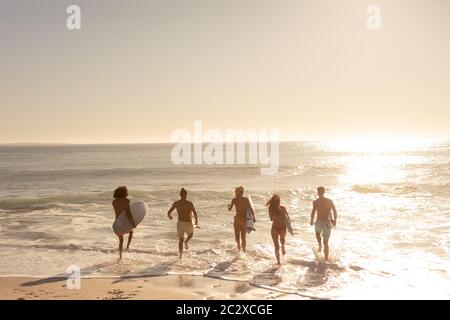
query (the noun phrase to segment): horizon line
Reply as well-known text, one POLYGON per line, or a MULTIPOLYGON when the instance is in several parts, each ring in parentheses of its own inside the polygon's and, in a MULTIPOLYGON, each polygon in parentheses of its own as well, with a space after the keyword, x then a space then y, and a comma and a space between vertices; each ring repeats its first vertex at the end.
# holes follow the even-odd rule
MULTIPOLYGON (((183 142, 162 141, 142 142, 134 142, 129 142, 0 142, 0 146, 34 146, 45 145, 49 146, 80 145, 134 145, 157 144, 178 144, 183 142)), ((332 139, 286 139, 275 141, 279 143, 296 142, 322 142, 345 141, 374 141, 373 137, 369 137, 365 138, 361 138, 355 139, 350 138, 332 139)), ((412 137, 410 138, 403 138, 397 139, 403 141, 415 141, 442 142, 450 142, 450 137, 446 138, 441 137, 431 138, 422 138, 412 137)), ((237 143, 242 141, 201 141, 200 143, 204 144, 217 143, 237 143)), ((245 143, 264 142, 273 142, 273 140, 258 140, 254 141, 244 141, 245 143)), ((198 143, 195 141, 193 141, 188 144, 193 144, 198 143)), ((384 138, 380 139, 384 141, 384 138)))

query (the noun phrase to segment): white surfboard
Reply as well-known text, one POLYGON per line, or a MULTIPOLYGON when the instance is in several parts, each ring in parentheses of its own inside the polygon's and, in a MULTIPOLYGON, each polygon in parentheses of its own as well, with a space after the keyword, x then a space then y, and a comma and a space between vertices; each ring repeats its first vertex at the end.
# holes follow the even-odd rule
POLYGON ((197 224, 196 223, 195 217, 191 211, 190 218, 191 216, 191 221, 194 228, 199 228, 197 224))
POLYGON ((288 232, 293 236, 294 236, 294 233, 292 228, 291 221, 289 216, 286 211, 284 215, 284 222, 286 226, 288 232))
MULTIPOLYGON (((246 213, 246 225, 247 233, 249 233, 256 230, 254 227, 254 223, 250 208, 248 209, 246 213)), ((250 204, 250 206, 253 210, 254 213, 255 211, 254 204, 252 200, 250 195, 248 195, 248 199, 250 204)))
MULTIPOLYGON (((122 235, 128 233, 134 229, 125 211, 118 216, 114 222, 112 227, 116 235, 122 235)), ((144 201, 137 201, 130 204, 131 213, 137 226, 144 218, 146 213, 147 207, 144 201)))

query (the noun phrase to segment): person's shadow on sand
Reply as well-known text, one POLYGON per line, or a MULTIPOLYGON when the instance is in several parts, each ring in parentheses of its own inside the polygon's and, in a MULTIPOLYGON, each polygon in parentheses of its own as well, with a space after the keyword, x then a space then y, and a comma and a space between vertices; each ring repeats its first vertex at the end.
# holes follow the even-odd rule
POLYGON ((232 266, 232 264, 239 260, 239 257, 237 256, 227 261, 224 261, 219 263, 206 273, 206 276, 214 276, 218 274, 222 274, 227 272, 226 271, 232 266))
MULTIPOLYGON (((170 270, 170 266, 176 262, 176 260, 173 261, 165 262, 157 264, 151 267, 145 269, 140 272, 140 274, 132 275, 121 275, 114 283, 125 281, 126 279, 165 275, 170 270)), ((55 275, 45 278, 31 281, 21 284, 21 286, 28 287, 58 282, 62 282, 67 280, 70 275, 67 273, 63 273, 55 275)), ((117 263, 117 261, 112 262, 108 262, 94 265, 87 268, 81 270, 82 276, 87 276, 97 271, 102 268, 109 267, 117 263)))
MULTIPOLYGON (((62 281, 66 281, 70 275, 71 274, 65 273, 61 273, 56 275, 50 276, 46 278, 36 280, 23 283, 21 286, 27 287, 45 284, 53 283, 62 281)), ((91 274, 99 269, 110 265, 112 263, 108 262, 105 262, 107 263, 103 263, 97 264, 81 270, 82 274, 82 277, 91 274)))
POLYGON ((175 261, 169 261, 156 264, 148 268, 146 268, 142 270, 137 274, 129 275, 123 275, 119 278, 112 283, 118 283, 131 279, 140 278, 153 277, 167 275, 167 273, 171 270, 171 266, 177 262, 177 260, 173 260, 175 261))
POLYGON ((334 263, 317 263, 316 261, 296 260, 291 260, 291 264, 299 265, 307 268, 306 272, 300 276, 297 282, 299 287, 317 287, 322 285, 326 283, 330 276, 338 274, 341 272, 345 272, 346 269, 334 263))
POLYGON ((279 270, 279 266, 273 266, 256 275, 249 281, 251 284, 269 286, 275 286, 282 282, 282 278, 280 275, 275 274, 279 270))

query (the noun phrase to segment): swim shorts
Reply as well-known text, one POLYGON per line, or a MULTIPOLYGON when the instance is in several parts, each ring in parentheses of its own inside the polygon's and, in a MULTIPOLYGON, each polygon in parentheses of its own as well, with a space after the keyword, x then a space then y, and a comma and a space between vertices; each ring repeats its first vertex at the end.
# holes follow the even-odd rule
POLYGON ((331 230, 332 226, 330 221, 321 221, 317 220, 315 224, 315 232, 318 233, 322 234, 324 240, 328 240, 330 238, 331 230))
POLYGON ((189 234, 193 233, 194 229, 192 222, 177 221, 177 237, 180 238, 184 237, 184 234, 191 235, 189 234))

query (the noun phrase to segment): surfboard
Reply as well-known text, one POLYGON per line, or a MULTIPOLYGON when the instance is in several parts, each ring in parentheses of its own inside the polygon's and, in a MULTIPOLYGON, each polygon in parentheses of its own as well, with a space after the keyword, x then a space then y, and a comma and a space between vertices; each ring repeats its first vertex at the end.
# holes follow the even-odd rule
MULTIPOLYGON (((123 211, 115 220, 112 227, 115 234, 118 235, 122 235, 128 233, 133 230, 133 226, 129 220, 125 211, 123 211)), ((130 204, 131 213, 137 226, 144 218, 146 213, 147 207, 144 201, 137 201, 130 204)))
MULTIPOLYGON (((246 225, 247 233, 249 233, 256 230, 254 227, 254 223, 250 209, 248 209, 246 213, 246 225)), ((254 204, 252 200, 250 195, 248 195, 248 199, 250 204, 250 206, 253 210, 254 213, 255 211, 254 204)))
POLYGON ((294 236, 294 233, 292 227, 290 218, 287 213, 288 212, 285 212, 284 217, 284 222, 286 226, 288 232, 293 236, 294 236))
POLYGON ((194 228, 199 228, 197 224, 195 222, 195 218, 192 212, 191 211, 190 218, 191 216, 191 221, 194 228))

